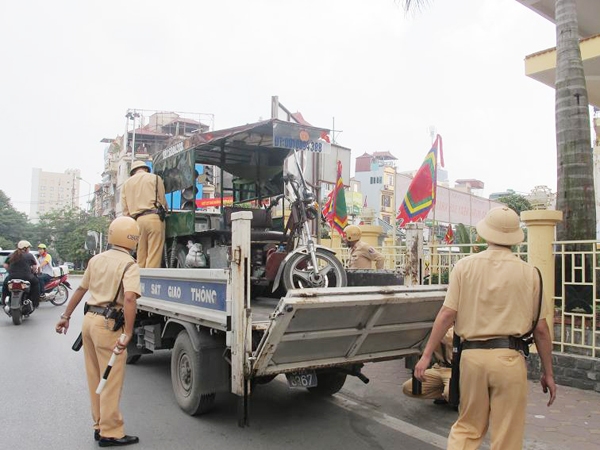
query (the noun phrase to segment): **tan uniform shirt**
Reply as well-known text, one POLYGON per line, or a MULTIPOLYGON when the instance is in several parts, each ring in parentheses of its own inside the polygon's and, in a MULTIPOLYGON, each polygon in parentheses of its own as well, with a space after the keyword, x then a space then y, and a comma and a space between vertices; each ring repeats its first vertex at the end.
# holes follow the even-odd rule
POLYGON ((117 305, 122 307, 124 303, 124 292, 133 292, 140 296, 141 292, 139 268, 132 257, 124 251, 114 249, 110 249, 93 257, 89 262, 80 285, 82 288, 87 289, 91 297, 87 302, 89 305, 100 306, 108 306, 114 299, 123 276, 123 288, 117 298, 117 305), (127 270, 124 276, 123 275, 126 266, 129 262, 135 262, 127 270))
POLYGON ((372 261, 376 261, 376 269, 382 269, 384 265, 384 256, 367 243, 359 240, 350 250, 349 269, 372 269, 372 261))
POLYGON ((434 355, 437 361, 442 364, 446 366, 452 364, 452 353, 453 335, 454 327, 450 327, 443 338, 441 342, 434 351, 434 355))
MULTIPOLYGON (((511 252, 509 248, 490 245, 486 251, 465 258, 457 262, 451 274, 449 285, 444 304, 448 308, 457 311, 455 326, 456 333, 464 340, 483 340, 500 337, 523 335, 530 330, 537 315, 540 285, 538 273, 532 265, 526 263, 511 252)), ((547 305, 543 301, 540 317, 546 317, 547 305)))
POLYGON ((164 184, 162 179, 156 175, 147 172, 143 170, 139 170, 123 184, 121 191, 121 203, 123 215, 133 216, 147 210, 156 209, 155 202, 160 203, 163 207, 167 207, 164 184))

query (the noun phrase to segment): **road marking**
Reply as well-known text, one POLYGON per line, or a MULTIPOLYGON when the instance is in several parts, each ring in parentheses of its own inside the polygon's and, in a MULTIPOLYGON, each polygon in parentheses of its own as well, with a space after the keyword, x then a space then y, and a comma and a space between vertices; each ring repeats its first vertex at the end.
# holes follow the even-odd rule
POLYGON ((446 449, 447 443, 447 438, 421 428, 384 413, 382 413, 369 406, 358 403, 338 393, 338 394, 327 399, 332 403, 347 410, 360 415, 364 417, 375 421, 390 428, 441 449, 446 449))

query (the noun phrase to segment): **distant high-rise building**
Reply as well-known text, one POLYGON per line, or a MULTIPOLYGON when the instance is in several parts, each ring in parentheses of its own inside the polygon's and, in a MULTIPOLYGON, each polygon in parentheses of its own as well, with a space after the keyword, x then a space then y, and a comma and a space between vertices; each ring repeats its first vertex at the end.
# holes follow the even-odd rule
POLYGON ((63 173, 46 172, 38 168, 33 168, 32 173, 31 198, 30 212, 29 217, 32 222, 37 222, 40 216, 54 210, 59 210, 68 207, 79 207, 80 203, 80 169, 68 169, 63 173))

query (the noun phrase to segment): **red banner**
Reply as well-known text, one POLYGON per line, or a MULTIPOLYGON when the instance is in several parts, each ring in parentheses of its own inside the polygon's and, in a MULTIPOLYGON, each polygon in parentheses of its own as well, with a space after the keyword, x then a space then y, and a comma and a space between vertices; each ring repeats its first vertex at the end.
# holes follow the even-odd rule
POLYGON ((221 206, 222 199, 224 205, 233 205, 233 196, 228 197, 218 198, 205 198, 196 200, 196 206, 200 208, 212 207, 216 207, 221 206))

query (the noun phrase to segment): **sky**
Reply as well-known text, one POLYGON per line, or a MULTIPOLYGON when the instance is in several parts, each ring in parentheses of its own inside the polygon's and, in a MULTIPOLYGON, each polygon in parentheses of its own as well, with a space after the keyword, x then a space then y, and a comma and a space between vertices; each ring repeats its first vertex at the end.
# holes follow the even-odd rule
MULTIPOLYGON (((536 185, 546 185, 556 191, 556 155, 554 117, 554 90, 524 76, 524 56, 555 46, 555 26, 514 0, 433 0, 421 11, 406 15, 398 0, 217 0, 169 0, 64 0, 57 2, 31 0, 27 2, 3 2, 0 6, 0 55, 3 63, 0 72, 0 122, 4 143, 0 188, 10 197, 14 208, 29 213, 32 168, 55 172, 78 168, 84 181, 93 184, 101 181, 105 145, 99 140, 124 133, 127 109, 177 111, 213 114, 216 130, 269 118, 271 99, 275 94, 288 109, 301 112, 312 125, 331 128, 335 120, 336 142, 351 149, 353 158, 367 152, 388 151, 398 158, 397 171, 416 170, 431 146, 430 126, 443 137, 445 166, 451 181, 472 177, 485 183, 484 195, 508 189, 527 194, 536 185)), ((79 189, 86 198, 88 186, 83 182, 79 189)))

